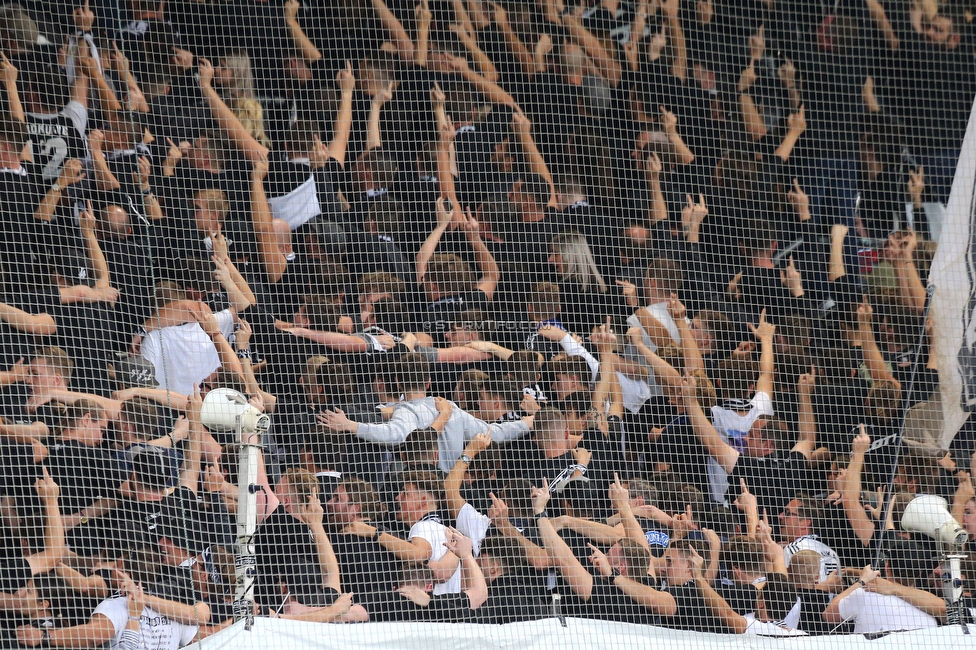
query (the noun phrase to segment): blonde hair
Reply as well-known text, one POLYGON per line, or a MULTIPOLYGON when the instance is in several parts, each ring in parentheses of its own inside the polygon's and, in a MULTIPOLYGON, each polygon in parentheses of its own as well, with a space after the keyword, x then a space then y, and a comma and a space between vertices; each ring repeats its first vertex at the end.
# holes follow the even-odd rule
POLYGON ((232 50, 220 60, 221 66, 231 71, 231 79, 227 89, 229 96, 228 105, 241 122, 243 126, 248 133, 266 147, 270 146, 270 141, 264 131, 263 116, 263 109, 257 100, 256 95, 251 63, 247 52, 242 50, 232 50))
POLYGON ((812 588, 816 583, 819 577, 821 561, 819 553, 812 550, 803 550, 796 553, 791 557, 788 569, 788 577, 795 587, 800 588, 812 588))
POLYGON ((585 291, 595 290, 600 293, 606 293, 607 285, 598 269, 595 260, 585 237, 581 234, 573 232, 559 234, 553 238, 552 245, 553 252, 560 256, 563 266, 563 272, 559 280, 564 281, 570 280, 579 283, 585 291))

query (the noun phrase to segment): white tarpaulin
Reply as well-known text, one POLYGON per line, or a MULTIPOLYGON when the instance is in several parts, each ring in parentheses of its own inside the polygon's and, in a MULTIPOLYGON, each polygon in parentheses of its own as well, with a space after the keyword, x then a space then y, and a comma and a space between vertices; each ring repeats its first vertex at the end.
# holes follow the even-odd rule
POLYGON ((935 288, 930 309, 933 323, 933 341, 932 352, 938 364, 944 422, 940 445, 946 449, 976 404, 976 211, 974 207, 974 183, 976 179, 976 121, 971 113, 956 171, 936 253, 931 268, 929 283, 935 288))
POLYGON ((729 648, 788 648, 792 650, 907 650, 913 648, 938 648, 942 650, 972 650, 976 645, 976 636, 964 634, 959 625, 934 629, 895 633, 871 640, 859 635, 780 638, 687 632, 655 627, 594 620, 566 619, 566 628, 554 619, 499 625, 407 623, 377 623, 337 625, 259 618, 250 632, 240 623, 187 649, 192 650, 331 650, 371 649, 382 650, 460 650, 475 649, 540 650, 623 650, 627 649, 714 650, 729 648))

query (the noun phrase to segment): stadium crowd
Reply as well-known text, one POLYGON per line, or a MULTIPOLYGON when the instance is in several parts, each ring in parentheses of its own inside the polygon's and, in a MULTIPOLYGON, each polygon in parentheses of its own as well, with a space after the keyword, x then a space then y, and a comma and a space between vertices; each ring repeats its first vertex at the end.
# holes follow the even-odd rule
POLYGON ((0 5, 3 108, 0 131, 0 646, 174 650, 234 622, 237 479, 241 445, 258 443, 255 614, 320 622, 431 621, 502 623, 556 616, 604 619, 701 631, 775 636, 933 628, 948 619, 935 542, 900 530, 901 514, 917 493, 941 496, 975 539, 974 426, 963 427, 948 451, 939 448, 941 409, 926 324, 926 276, 976 88, 976 3, 958 0, 222 0, 95 0, 0 5), (202 399, 218 387, 240 391, 273 422, 260 441, 203 425, 202 399))

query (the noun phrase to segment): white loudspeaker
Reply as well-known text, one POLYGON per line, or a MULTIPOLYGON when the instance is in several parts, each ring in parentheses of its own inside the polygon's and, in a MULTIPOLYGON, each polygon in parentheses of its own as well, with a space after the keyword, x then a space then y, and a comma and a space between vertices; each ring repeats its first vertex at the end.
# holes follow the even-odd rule
POLYGON ((901 526, 905 531, 922 533, 951 546, 963 546, 968 540, 968 534, 958 522, 951 516, 946 499, 930 495, 924 495, 915 498, 907 506, 901 521, 901 526))
POLYGON ((218 388, 209 392, 203 400, 201 415, 202 423, 211 430, 228 431, 236 430, 238 417, 240 417, 241 431, 245 433, 265 433, 270 427, 270 417, 262 413, 248 403, 246 396, 239 392, 228 388, 218 388))

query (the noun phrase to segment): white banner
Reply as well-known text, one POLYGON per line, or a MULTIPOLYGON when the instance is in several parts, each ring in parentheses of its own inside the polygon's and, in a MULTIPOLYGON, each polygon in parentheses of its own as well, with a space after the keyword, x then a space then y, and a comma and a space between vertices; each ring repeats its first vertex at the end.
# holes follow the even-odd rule
POLYGON ((932 264, 929 281, 934 290, 930 309, 933 325, 932 353, 938 366, 944 422, 940 443, 943 448, 947 448, 976 405, 976 210, 974 204, 974 184, 976 177, 976 113, 971 112, 956 171, 936 253, 932 264))
POLYGON ((871 640, 861 635, 775 638, 746 635, 726 635, 680 631, 657 627, 595 620, 567 619, 565 628, 555 619, 498 625, 427 623, 373 623, 340 625, 257 618, 251 631, 244 630, 243 622, 189 647, 185 650, 434 650, 488 649, 509 650, 646 650, 650 648, 666 648, 670 650, 707 650, 781 648, 796 650, 903 650, 910 648, 939 648, 946 650, 972 648, 973 637, 965 635, 959 625, 933 629, 894 633, 871 640))

